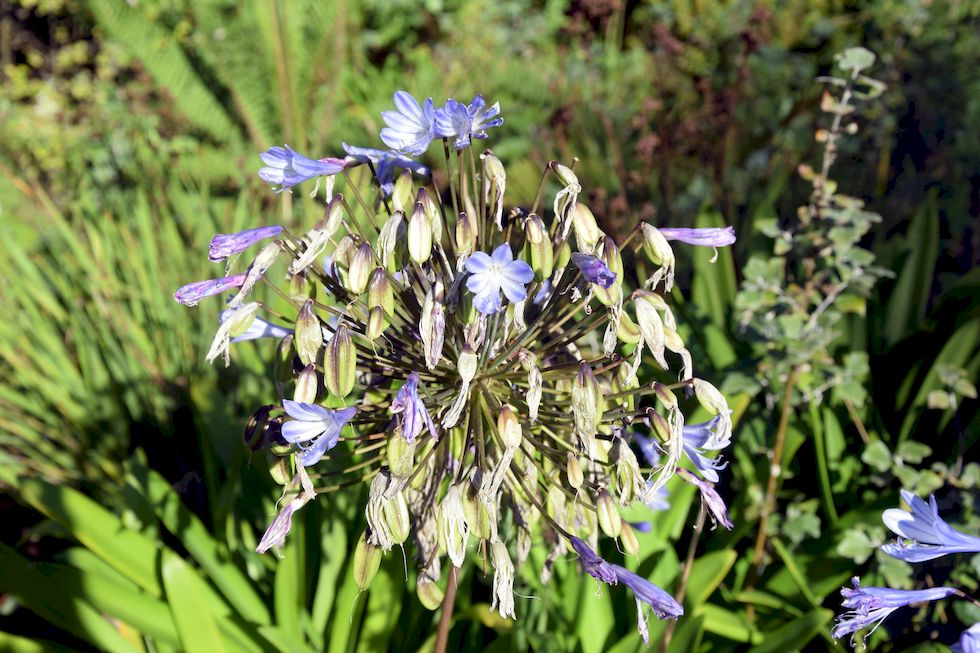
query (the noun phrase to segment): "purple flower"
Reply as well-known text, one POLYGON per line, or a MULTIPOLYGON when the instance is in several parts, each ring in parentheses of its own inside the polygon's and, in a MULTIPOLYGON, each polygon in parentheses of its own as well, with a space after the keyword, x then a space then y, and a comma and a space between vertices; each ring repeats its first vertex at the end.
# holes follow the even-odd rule
POLYGON ((953 553, 980 552, 980 538, 964 534, 952 528, 939 515, 937 503, 934 496, 930 495, 928 507, 921 498, 906 490, 901 490, 901 498, 911 507, 911 513, 897 508, 884 511, 882 518, 886 526, 901 538, 905 538, 908 542, 901 540, 886 544, 881 547, 884 552, 898 559, 912 563, 922 562, 953 553))
POLYGON ((534 277, 533 269, 523 260, 514 260, 510 245, 505 243, 496 248, 491 256, 483 252, 474 252, 465 263, 466 269, 472 274, 467 281, 467 289, 475 295, 474 304, 481 313, 492 314, 501 309, 500 291, 502 290, 510 302, 520 302, 527 298, 526 286, 534 277))
POLYGON ((318 160, 310 159, 292 150, 289 145, 283 147, 275 146, 268 149, 259 156, 266 165, 258 171, 260 178, 268 183, 281 185, 275 192, 281 192, 286 189, 315 177, 333 175, 343 170, 344 166, 343 160, 334 158, 326 158, 318 160))
MULTIPOLYGON (((670 493, 665 486, 660 486, 652 495, 647 497, 645 505, 652 510, 657 511, 663 511, 668 510, 671 506, 668 500, 670 495, 670 493)), ((651 480, 646 483, 648 489, 654 485, 654 481, 651 480)))
POLYGON ((431 173, 427 167, 395 151, 389 150, 382 150, 352 146, 343 142, 342 147, 348 155, 348 159, 356 163, 364 164, 370 161, 374 165, 378 183, 385 196, 390 196, 394 189, 395 175, 395 169, 399 167, 408 169, 417 174, 427 176, 431 173))
POLYGON ((647 580, 619 565, 608 563, 599 556, 583 541, 575 537, 569 537, 570 543, 577 554, 584 570, 598 580, 611 585, 622 583, 633 591, 637 603, 638 615, 638 629, 646 644, 648 638, 646 623, 641 603, 650 606, 657 617, 663 619, 675 619, 684 614, 683 607, 665 591, 647 580))
POLYGON ((419 375, 413 371, 409 376, 392 401, 391 410, 393 414, 401 414, 401 432, 408 442, 414 442, 425 426, 428 428, 434 440, 438 441, 438 432, 425 405, 418 395, 418 385, 420 381, 419 375))
POLYGON ((661 234, 668 240, 678 240, 685 243, 698 246, 716 247, 729 246, 736 242, 736 235, 733 227, 729 226, 721 228, 658 228, 661 234))
POLYGON ((455 137, 454 146, 457 150, 467 147, 471 144, 471 138, 482 139, 488 138, 485 130, 503 124, 503 118, 497 116, 500 112, 499 102, 487 108, 483 96, 476 94, 469 106, 463 104, 453 99, 448 99, 445 106, 435 111, 435 134, 440 137, 448 138, 455 137))
POLYGON ((297 497, 289 501, 272 522, 263 535, 256 549, 256 553, 264 553, 272 547, 281 547, 291 529, 292 515, 310 501, 315 495, 309 495, 305 491, 297 497))
POLYGON ((733 530, 733 523, 728 514, 727 507, 720 496, 711 484, 701 479, 686 469, 678 469, 677 474, 690 484, 694 485, 699 489, 702 500, 708 509, 710 515, 715 523, 719 523, 728 530, 733 530))
POLYGON ((312 465, 319 461, 327 450, 331 449, 337 444, 342 428, 347 424, 357 411, 356 406, 337 410, 328 410, 321 405, 284 400, 283 406, 287 415, 294 419, 283 424, 281 431, 283 439, 290 443, 300 444, 300 452, 296 460, 304 467, 312 465), (313 441, 308 447, 303 447, 302 443, 313 441))
MULTIPOLYGON (((256 316, 245 332, 235 337, 231 338, 231 342, 239 342, 259 339, 264 338, 282 338, 294 331, 288 328, 277 325, 262 318, 256 316)), ((221 313, 220 321, 223 322, 234 313, 233 309, 227 309, 221 313)))
POLYGON ((963 632, 958 642, 951 646, 951 653, 980 653, 980 623, 978 623, 963 632))
POLYGON ((382 118, 388 126, 381 130, 380 137, 388 147, 417 156, 425 152, 434 136, 434 128, 435 118, 432 99, 428 98, 421 106, 414 97, 405 91, 397 91, 394 95, 394 103, 397 111, 386 111, 382 113, 382 118))
POLYGON ((851 610, 838 616, 832 634, 835 639, 856 632, 872 624, 876 627, 895 610, 913 603, 943 599, 957 592, 956 588, 938 587, 914 591, 893 589, 885 587, 860 587, 859 577, 852 577, 853 590, 845 587, 840 591, 844 599, 842 606, 851 610))
POLYGON ((577 266, 586 280, 591 283, 594 283, 604 288, 608 288, 616 281, 616 276, 601 259, 593 255, 589 255, 576 252, 571 255, 573 263, 577 266))
POLYGON ((282 231, 282 227, 278 225, 254 228, 233 234, 218 234, 213 237, 209 249, 209 260, 214 261, 220 261, 243 251, 260 240, 278 235, 282 231))
MULTIPOLYGON (((716 484, 719 480, 718 471, 725 469, 728 463, 719 458, 709 458, 704 455, 704 451, 714 451, 724 449, 730 444, 730 439, 712 443, 712 436, 721 418, 717 416, 710 421, 697 424, 685 425, 682 432, 683 452, 706 480, 716 484)), ((653 467, 659 464, 660 448, 656 441, 638 433, 634 433, 633 437, 639 446, 641 453, 649 465, 653 467)))
POLYGON ((186 306, 194 306, 203 299, 230 290, 240 288, 245 281, 245 273, 231 276, 196 282, 182 286, 174 294, 174 300, 186 306))

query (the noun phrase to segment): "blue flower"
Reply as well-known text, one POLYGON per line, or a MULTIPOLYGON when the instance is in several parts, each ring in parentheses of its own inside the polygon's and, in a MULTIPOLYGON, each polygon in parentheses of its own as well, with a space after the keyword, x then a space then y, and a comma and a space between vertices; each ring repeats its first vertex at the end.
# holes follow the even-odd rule
POLYGON ((485 130, 503 124, 503 118, 498 116, 500 112, 499 102, 486 109, 486 104, 482 95, 476 94, 469 106, 463 104, 453 99, 448 99, 445 106, 435 111, 435 135, 446 138, 456 137, 454 143, 455 150, 462 149, 471 145, 471 138, 482 139, 488 138, 485 130))
POLYGON ((980 623, 978 623, 963 632, 958 642, 951 646, 951 653, 980 653, 980 623))
POLYGON ((418 395, 418 386, 420 379, 418 373, 412 372, 397 393, 391 405, 392 414, 401 414, 401 432, 408 442, 414 442, 415 438, 419 436, 424 427, 428 428, 434 440, 438 441, 438 432, 425 405, 418 395))
MULTIPOLYGON (((292 329, 280 326, 256 316, 244 333, 232 338, 231 342, 239 342, 259 339, 264 338, 282 338, 294 332, 292 329)), ((223 322, 234 313, 234 309, 227 309, 220 314, 220 321, 223 322)))
POLYGON ((571 536, 569 540, 585 571, 598 580, 611 585, 622 583, 633 591, 637 603, 638 613, 638 628, 646 644, 648 638, 645 619, 641 607, 641 603, 650 606, 657 617, 663 619, 675 619, 684 614, 683 607, 665 591, 649 581, 619 565, 607 562, 598 555, 581 539, 571 536))
MULTIPOLYGON (((716 451, 726 448, 730 443, 729 439, 711 444, 712 436, 721 418, 717 416, 709 421, 697 424, 685 425, 682 432, 683 452, 706 480, 715 483, 719 482, 718 472, 726 468, 728 463, 719 458, 709 458, 704 455, 703 451, 716 451)), ((659 444, 653 439, 634 432, 633 436, 639 446, 641 452, 650 467, 657 466, 660 456, 659 444)))
POLYGON ((300 445, 300 452, 297 458, 298 463, 305 467, 312 465, 319 461, 327 450, 331 449, 337 444, 342 428, 347 424, 357 411, 356 406, 338 410, 328 410, 321 405, 284 400, 283 406, 287 415, 294 419, 283 424, 281 431, 283 439, 290 443, 300 445), (312 442, 307 448, 301 445, 307 442, 312 442))
POLYGON ((343 159, 327 158, 316 160, 310 159, 292 150, 289 145, 283 147, 275 146, 268 149, 259 156, 266 165, 258 171, 260 178, 268 183, 281 185, 275 192, 281 192, 286 189, 315 177, 333 175, 342 171, 344 167, 343 159))
POLYGON ((701 479, 696 475, 685 469, 678 469, 676 473, 689 483, 695 486, 699 489, 703 503, 707 508, 714 522, 719 523, 728 530, 732 530, 734 525, 729 516, 727 507, 721 497, 711 484, 701 479))
POLYGON ((736 243, 736 235, 733 227, 729 226, 721 228, 657 228, 667 240, 678 240, 685 243, 698 246, 717 247, 728 246, 736 243))
POLYGON ((601 259, 593 255, 589 255, 576 252, 572 254, 572 261, 579 269, 586 280, 591 283, 594 283, 604 288, 609 288, 616 281, 616 276, 601 259))
MULTIPOLYGON (((652 510, 657 511, 663 511, 668 510, 671 506, 668 499, 669 499, 670 494, 665 486, 660 486, 652 495, 647 497, 645 505, 652 510)), ((651 480, 646 483, 648 489, 654 485, 654 481, 651 480)))
POLYGON ((928 507, 921 498, 906 490, 901 490, 901 498, 911 507, 911 513, 897 508, 884 511, 882 518, 886 526, 901 538, 906 538, 908 542, 900 540, 886 544, 881 547, 884 552, 898 559, 912 563, 922 562, 953 553, 980 552, 980 538, 964 534, 952 528, 939 515, 937 503, 934 496, 930 495, 928 507))
POLYGON ((370 162, 374 165, 380 187, 385 196, 390 196, 394 189, 395 173, 395 167, 406 168, 419 175, 427 176, 431 173, 427 167, 395 151, 389 150, 382 150, 352 146, 343 142, 342 146, 351 161, 362 164, 370 162))
POLYGON ((932 601, 948 597, 958 592, 955 588, 938 587, 921 590, 898 590, 885 587, 860 587, 859 578, 856 576, 852 578, 853 589, 843 587, 841 593, 844 598, 843 607, 851 610, 838 616, 832 634, 835 639, 856 632, 872 624, 876 627, 895 610, 916 602, 932 601))
POLYGON ((534 277, 533 269, 523 260, 514 260, 510 245, 505 243, 495 249, 492 256, 482 252, 474 252, 465 263, 466 269, 472 274, 467 281, 467 289, 475 294, 474 305, 482 314, 492 314, 500 310, 502 305, 500 294, 501 289, 510 302, 520 302, 527 298, 526 286, 534 277))
POLYGON ((279 234, 283 228, 277 225, 255 228, 232 234, 218 234, 213 237, 209 247, 209 260, 214 261, 219 261, 241 252, 259 241, 279 234))
POLYGON ((414 97, 405 91, 397 91, 394 95, 394 103, 397 111, 386 111, 382 113, 382 118, 388 126, 381 130, 380 137, 388 147, 417 156, 425 152, 434 136, 435 117, 432 99, 428 98, 421 106, 414 97))
POLYGON ((246 274, 239 274, 226 277, 196 282, 182 286, 174 294, 174 300, 186 306, 194 306, 203 298, 221 293, 225 291, 240 288, 245 282, 246 274))
POLYGON ((285 505, 264 533, 259 543, 255 549, 257 553, 264 553, 274 547, 281 547, 290 531, 293 514, 316 496, 304 491, 285 505))

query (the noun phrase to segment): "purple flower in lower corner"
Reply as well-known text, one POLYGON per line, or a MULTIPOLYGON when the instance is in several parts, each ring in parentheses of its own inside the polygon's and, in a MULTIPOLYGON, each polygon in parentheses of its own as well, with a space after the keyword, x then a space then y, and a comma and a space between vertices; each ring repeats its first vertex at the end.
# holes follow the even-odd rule
POLYGON ((973 625, 962 633, 958 643, 951 645, 951 653, 980 653, 980 623, 973 625))
POLYGON ((284 229, 278 225, 274 225, 255 228, 232 234, 216 234, 211 241, 209 249, 209 260, 214 261, 220 261, 243 251, 252 245, 264 239, 278 235, 284 229))
POLYGON ((380 131, 381 140, 389 147, 416 156, 423 154, 434 137, 435 115, 432 98, 427 99, 421 106, 412 95, 404 91, 397 91, 393 98, 396 111, 384 111, 381 115, 387 126, 380 131))
POLYGON ((474 305, 482 314, 494 314, 502 307, 500 295, 501 290, 510 302, 516 303, 525 300, 527 296, 526 285, 533 279, 534 273, 530 265, 521 260, 514 260, 510 244, 504 243, 496 248, 491 255, 481 252, 474 252, 466 261, 465 266, 470 275, 467 281, 467 289, 474 294, 474 305))
POLYGON ((271 147, 259 156, 266 165, 258 171, 259 177, 268 183, 281 185, 275 192, 281 192, 290 187, 316 177, 333 175, 342 171, 344 167, 343 159, 327 158, 316 160, 301 155, 287 145, 271 147))
POLYGON ((487 139, 486 129, 502 125, 504 119, 499 116, 500 110, 499 103, 495 103, 488 108, 483 97, 477 94, 468 106, 453 99, 447 99, 445 106, 435 111, 435 134, 440 137, 447 138, 455 137, 454 146, 457 150, 467 147, 471 144, 471 138, 482 139, 487 139))
POLYGON ((658 228, 661 234, 668 240, 678 240, 685 243, 698 246, 715 247, 729 246, 736 242, 736 236, 733 226, 718 228, 658 228))
POLYGON ((665 591, 644 578, 619 565, 607 562, 597 554, 581 539, 571 536, 569 540, 585 571, 598 580, 611 585, 615 585, 621 583, 633 591, 637 603, 638 615, 638 629, 646 644, 648 637, 643 609, 643 604, 648 605, 659 619, 675 619, 684 614, 683 607, 665 591))
POLYGON ((604 288, 609 288, 615 281, 617 275, 609 269, 607 265, 599 258, 593 255, 589 255, 576 252, 571 255, 573 263, 578 267, 586 281, 596 284, 604 288))
POLYGON ((886 526, 902 539, 886 544, 881 547, 885 553, 903 561, 913 563, 926 561, 952 553, 967 553, 980 552, 980 538, 964 534, 954 529, 939 516, 938 506, 933 494, 929 498, 929 504, 911 492, 902 489, 901 497, 911 509, 911 513, 897 508, 884 511, 882 518, 886 526))
POLYGON ((438 441, 438 432, 424 403, 418 395, 418 386, 420 379, 418 373, 413 372, 398 391, 391 405, 392 414, 401 415, 400 422, 402 436, 409 442, 413 442, 421 433, 424 427, 428 428, 434 440, 438 441))
POLYGON ((383 150, 353 146, 343 143, 342 146, 351 162, 358 164, 365 164, 369 162, 374 165, 378 183, 382 190, 384 196, 390 196, 394 189, 395 175, 395 168, 404 168, 423 176, 427 176, 431 173, 427 167, 393 150, 383 150))
POLYGON ((186 306, 194 306, 207 297, 219 294, 226 291, 240 288, 244 284, 246 277, 244 273, 220 278, 195 282, 180 287, 173 295, 176 301, 186 306))
POLYGON ((331 410, 315 404, 284 400, 283 405, 286 414, 293 419, 283 424, 281 431, 283 439, 292 444, 301 445, 297 458, 298 463, 304 467, 312 465, 319 461, 326 451, 336 446, 342 429, 353 417, 357 411, 356 406, 337 410, 331 410), (309 443, 306 447, 303 443, 309 443))
POLYGON ((956 594, 956 588, 938 587, 921 590, 900 590, 883 587, 861 587, 859 578, 855 575, 852 579, 853 588, 842 587, 841 593, 844 598, 842 606, 851 610, 838 616, 832 634, 834 638, 839 638, 856 632, 872 625, 876 627, 895 610, 913 603, 938 600, 956 594))

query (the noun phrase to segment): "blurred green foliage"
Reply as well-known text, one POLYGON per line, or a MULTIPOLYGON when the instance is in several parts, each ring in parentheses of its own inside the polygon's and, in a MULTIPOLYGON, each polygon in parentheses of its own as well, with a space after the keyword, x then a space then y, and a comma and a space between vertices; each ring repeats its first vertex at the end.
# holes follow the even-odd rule
MULTIPOLYGON (((241 347, 234 367, 216 370, 202 363, 218 307, 182 310, 170 297, 180 283, 217 274, 203 253, 210 236, 270 220, 281 204, 255 179, 256 152, 282 141, 310 154, 336 154, 342 141, 372 146, 393 90, 468 99, 475 91, 500 102, 507 122, 491 145, 510 170, 509 201, 531 203, 540 169, 552 158, 581 159, 576 173, 594 190, 586 200, 608 232, 624 235, 641 219, 678 226, 735 224, 740 242, 711 265, 698 251, 684 309, 698 329, 688 337, 730 382, 738 425, 726 489, 736 530, 707 537, 692 569, 685 614, 668 650, 829 650, 829 625, 842 583, 865 568, 873 582, 912 587, 913 568, 882 555, 881 509, 896 506, 898 488, 935 491, 966 531, 980 526, 972 509, 978 484, 975 380, 980 370, 980 277, 976 270, 980 175, 980 78, 976 73, 980 6, 955 0, 626 2, 613 0, 225 1, 0 0, 0 275, 0 374, 0 480, 29 512, 11 506, 0 556, 0 591, 13 599, 0 624, 0 645, 12 650, 431 650, 436 617, 417 604, 399 564, 389 558, 370 593, 359 597, 348 568, 362 500, 355 492, 303 513, 280 562, 252 553, 257 535, 276 511, 263 457, 248 456, 237 437, 245 417, 262 402, 266 349, 241 347), (835 169, 841 193, 863 201, 837 206, 844 233, 828 236, 860 266, 871 261, 894 275, 873 286, 858 274, 864 292, 833 304, 834 326, 816 343, 798 339, 799 320, 757 309, 752 332, 738 330, 747 306, 788 291, 782 259, 839 276, 839 256, 813 256, 823 244, 796 239, 797 211, 813 190, 798 167, 819 164, 822 90, 813 78, 832 73, 833 54, 858 43, 879 53, 872 72, 889 90, 862 111, 859 134, 842 139, 835 169), (793 402, 763 558, 751 565, 788 369, 825 352, 836 364, 793 402)), ((566 561, 546 588, 537 584, 540 553, 522 579, 536 599, 521 603, 517 623, 503 622, 488 610, 488 581, 477 568, 464 571, 451 636, 451 648, 634 651, 640 647, 624 592, 593 597, 594 584, 566 561)), ((641 539, 640 571, 668 589, 676 582, 694 493, 672 486, 671 507, 641 539)), ((887 624, 868 643, 892 651, 894 642, 954 641, 957 628, 919 617, 887 624)), ((929 565, 934 582, 948 577, 975 592, 977 563, 929 565)), ((283 221, 319 210, 299 195, 282 203, 283 221)), ((969 624, 979 617, 957 604, 952 621, 969 624)))

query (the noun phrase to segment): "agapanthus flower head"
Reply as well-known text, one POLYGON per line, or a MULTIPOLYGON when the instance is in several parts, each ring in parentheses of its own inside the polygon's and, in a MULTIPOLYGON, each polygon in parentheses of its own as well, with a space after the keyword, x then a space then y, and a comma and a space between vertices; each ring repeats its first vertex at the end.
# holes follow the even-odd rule
MULTIPOLYGON (((570 167, 554 161, 543 171, 561 187, 553 198, 541 198, 541 214, 507 206, 507 169, 488 149, 480 158, 463 151, 452 175, 397 175, 390 201, 382 201, 356 176, 344 176, 321 221, 287 225, 290 231, 262 247, 251 262, 232 256, 227 265, 247 268, 246 274, 193 285, 177 295, 188 304, 227 289, 241 288, 228 306, 235 310, 219 327, 212 350, 227 355, 229 343, 240 338, 278 337, 272 367, 276 386, 248 433, 275 431, 277 438, 249 437, 249 444, 290 460, 275 467, 316 470, 304 478, 322 502, 355 485, 367 486, 366 529, 357 547, 366 564, 355 565, 355 581, 362 590, 369 586, 382 556, 398 543, 419 563, 417 592, 427 608, 439 607, 441 569, 471 564, 487 551, 494 569, 493 607, 508 618, 522 614, 519 585, 526 581, 532 548, 550 547, 546 557, 554 563, 571 543, 585 571, 604 583, 627 585, 641 604, 639 627, 644 632, 647 612, 671 619, 683 611, 665 592, 622 567, 602 560, 585 542, 613 539, 632 555, 640 555, 640 540, 620 512, 634 502, 656 501, 686 451, 698 472, 708 477, 722 466, 702 454, 728 443, 731 433, 727 402, 718 390, 693 374, 695 362, 671 307, 669 289, 638 277, 635 259, 649 249, 659 265, 676 265, 663 234, 613 241, 583 201, 582 182, 570 167), (642 466, 626 434, 639 421, 648 425, 665 455, 642 466), (693 390, 698 402, 719 419, 688 433, 678 396, 693 390), (435 181, 452 178, 452 186, 438 188, 435 181)), ((399 91, 381 138, 403 154, 346 146, 346 165, 371 162, 385 189, 392 166, 422 172, 406 155, 423 153, 434 134, 432 100, 421 103, 399 91)), ((479 96, 468 106, 447 103, 458 122, 453 135, 462 146, 499 123, 499 106, 486 107, 479 96)), ((299 505, 286 503, 262 547, 280 544, 299 505)), ((536 177, 516 185, 549 187, 536 177)), ((708 506, 724 505, 706 490, 708 506)), ((293 501, 299 490, 290 489, 284 499, 293 501)))
POLYGON ((471 138, 482 139, 487 139, 486 130, 503 124, 503 118, 499 116, 500 110, 499 103, 495 103, 488 108, 484 99, 479 93, 468 106, 453 99, 447 99, 445 106, 435 111, 435 132, 437 136, 445 138, 454 138, 453 144, 456 149, 462 149, 471 145, 471 138))
POLYGON ((844 598, 842 606, 851 610, 837 617, 835 626, 832 632, 833 637, 838 638, 853 634, 869 626, 876 628, 885 619, 898 608, 921 602, 938 600, 954 595, 957 589, 947 587, 937 587, 920 590, 900 590, 883 587, 861 587, 859 578, 855 575, 852 579, 853 588, 842 587, 841 593, 844 598))
POLYGON ((923 562, 952 553, 971 553, 980 552, 980 538, 965 534, 953 528, 939 516, 938 506, 934 496, 930 495, 928 504, 909 490, 901 490, 901 497, 911 509, 911 513, 897 508, 884 511, 882 518, 886 526, 902 539, 881 546, 884 552, 903 561, 913 563, 923 562))
POLYGON ((409 170, 416 174, 427 177, 430 173, 429 169, 422 164, 394 150, 384 150, 353 146, 343 143, 342 147, 347 154, 349 161, 355 164, 365 164, 369 162, 374 166, 378 184, 382 191, 384 196, 390 196, 394 190, 395 174, 396 169, 400 168, 409 170))
POLYGON ((396 110, 382 112, 382 118, 388 126, 381 130, 380 136, 383 142, 390 148, 416 156, 423 154, 434 137, 435 113, 432 99, 428 98, 421 104, 410 94, 404 91, 397 91, 393 98, 396 110))
POLYGON ((344 170, 344 160, 335 158, 311 159, 292 150, 288 145, 271 147, 259 156, 266 165, 258 171, 259 177, 268 183, 281 186, 275 192, 280 192, 303 182, 317 177, 334 175, 344 170))

